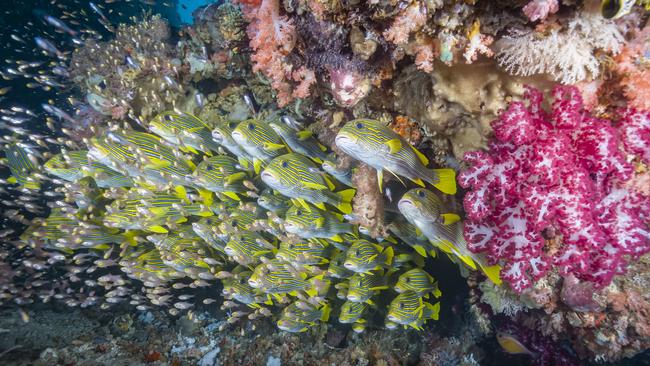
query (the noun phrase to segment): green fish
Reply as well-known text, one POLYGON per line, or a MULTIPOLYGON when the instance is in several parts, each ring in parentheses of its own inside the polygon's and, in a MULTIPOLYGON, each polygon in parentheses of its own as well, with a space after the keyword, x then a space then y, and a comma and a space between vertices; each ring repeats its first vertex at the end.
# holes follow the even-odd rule
POLYGON ((277 252, 277 248, 258 233, 250 231, 242 231, 230 235, 230 239, 224 248, 225 253, 239 264, 244 266, 257 264, 262 256, 271 256, 277 252))
POLYGON ((270 305, 272 305, 262 292, 248 284, 248 279, 252 274, 252 272, 248 270, 244 270, 233 274, 234 275, 222 279, 223 288, 222 293, 227 299, 233 299, 241 303, 254 307, 259 307, 261 302, 270 305))
POLYGON ((395 236, 414 249, 415 249, 418 254, 426 258, 429 254, 434 257, 436 256, 435 248, 416 226, 407 221, 403 216, 399 216, 387 226, 388 231, 392 232, 395 236))
POLYGON ((12 142, 6 145, 4 150, 5 156, 4 161, 8 167, 12 175, 7 179, 7 183, 14 184, 18 183, 23 188, 31 190, 40 190, 41 184, 34 175, 39 171, 39 164, 37 158, 40 154, 36 149, 23 143, 12 142))
POLYGON ((455 256, 475 271, 478 265, 490 280, 496 284, 500 284, 500 266, 496 265, 490 266, 483 255, 474 253, 468 250, 463 234, 463 225, 458 215, 451 213, 442 213, 443 205, 441 200, 434 192, 421 188, 416 188, 405 193, 398 203, 399 210, 406 219, 418 228, 421 233, 429 239, 432 244, 444 252, 455 256))
POLYGON ((233 139, 232 134, 234 130, 240 122, 230 121, 218 123, 213 129, 212 134, 213 141, 222 146, 232 154, 238 158, 240 162, 244 167, 247 165, 247 161, 253 161, 253 156, 250 155, 233 139))
POLYGON ((371 271, 381 268, 389 268, 393 260, 394 254, 393 246, 389 245, 384 247, 364 239, 355 240, 347 252, 346 259, 344 263, 345 268, 356 273, 363 273, 368 274, 372 273, 371 271))
POLYGON ((422 297, 418 296, 414 291, 406 291, 396 296, 391 303, 388 310, 387 320, 391 322, 403 325, 405 327, 410 326, 418 330, 423 330, 423 325, 428 319, 438 320, 439 316, 440 306, 439 302, 434 305, 423 301, 422 297))
POLYGON ((272 259, 264 263, 259 264, 254 270, 248 281, 251 286, 258 289, 267 294, 274 295, 277 299, 283 295, 288 294, 292 296, 297 296, 299 291, 303 291, 310 296, 315 296, 319 294, 326 293, 326 289, 330 282, 323 279, 323 274, 309 278, 307 274, 303 272, 297 272, 290 264, 278 259, 272 259))
POLYGON ((353 231, 353 225, 347 222, 343 222, 341 218, 332 213, 321 210, 308 204, 309 209, 295 206, 290 207, 286 213, 284 225, 285 230, 302 238, 328 238, 335 241, 342 242, 343 240, 339 234, 353 231))
POLYGON ((329 174, 337 180, 342 183, 348 186, 353 186, 352 179, 352 169, 342 169, 337 167, 337 164, 329 160, 323 160, 321 167, 323 171, 329 174))
POLYGON ((267 210, 275 213, 278 215, 283 215, 289 207, 289 203, 287 199, 283 196, 278 194, 273 193, 272 189, 264 189, 256 201, 262 207, 267 210))
POLYGON ((394 287, 396 292, 401 293, 408 291, 413 291, 419 296, 423 296, 428 298, 430 293, 433 293, 436 298, 441 297, 441 291, 439 290, 437 281, 435 281, 433 277, 421 268, 414 268, 400 275, 397 282, 394 287))
POLYGON ((306 209, 310 209, 306 202, 311 203, 322 210, 326 209, 324 204, 327 203, 337 208, 342 212, 347 214, 351 213, 352 208, 350 203, 355 192, 354 188, 334 193, 330 190, 334 188, 333 183, 322 175, 314 172, 315 166, 309 159, 299 154, 292 153, 277 157, 271 161, 261 174, 262 181, 271 188, 288 197, 294 199, 306 209))
POLYGON ((363 162, 377 170, 380 189, 383 181, 383 170, 388 171, 396 177, 403 176, 424 187, 423 180, 429 182, 445 194, 456 194, 456 184, 455 171, 451 169, 430 169, 426 168, 429 162, 425 156, 398 134, 388 127, 377 121, 368 119, 357 119, 346 123, 336 136, 335 142, 338 147, 353 158, 363 162))
POLYGON ((280 318, 277 322, 278 328, 284 331, 291 332, 303 332, 307 330, 318 322, 326 322, 328 321, 331 309, 329 304, 325 303, 317 305, 313 305, 305 301, 297 300, 285 307, 282 312, 280 318))
POLYGON ((301 265, 312 265, 329 263, 326 257, 326 252, 328 248, 328 244, 326 242, 318 240, 311 240, 294 243, 290 241, 284 241, 280 243, 279 249, 275 257, 286 262, 301 265))
POLYGON ((362 318, 365 312, 368 310, 369 306, 366 302, 354 302, 347 300, 341 307, 339 317, 339 322, 344 324, 361 323, 366 323, 365 319, 362 318))
POLYGON ((171 111, 167 111, 159 114, 149 122, 149 127, 151 131, 170 143, 180 147, 182 151, 189 152, 196 154, 200 151, 209 154, 213 151, 218 151, 219 145, 213 140, 211 132, 209 128, 202 120, 195 116, 188 113, 178 113, 171 111))
POLYGON ((255 174, 259 173, 262 164, 267 162, 274 158, 287 152, 287 149, 279 135, 266 123, 255 119, 251 119, 239 123, 232 133, 232 137, 238 145, 246 151, 248 155, 253 157, 254 168, 255 174))
POLYGON ((327 276, 340 279, 345 279, 351 277, 354 273, 343 266, 346 258, 346 251, 339 251, 331 257, 328 268, 327 272, 327 276))
POLYGON ((383 274, 383 272, 373 272, 369 274, 356 273, 351 277, 349 278, 348 283, 347 300, 354 302, 364 302, 374 306, 374 302, 370 298, 377 294, 382 290, 385 290, 389 288, 387 284, 387 279, 383 274))
POLYGON ((242 172, 237 168, 238 162, 234 159, 228 156, 222 155, 217 155, 206 159, 197 166, 193 174, 189 180, 196 185, 216 193, 224 195, 237 201, 241 200, 238 194, 247 190, 241 182, 246 177, 246 173, 242 172))
POLYGON ((171 182, 176 185, 189 185, 185 177, 190 175, 195 167, 192 161, 182 156, 178 157, 176 152, 171 148, 163 144, 161 140, 158 136, 146 133, 134 131, 114 131, 108 133, 109 138, 132 151, 138 159, 139 164, 136 166, 142 169, 135 176, 143 176, 148 181, 154 184, 165 186, 171 182))
POLYGON ((227 242, 223 240, 223 236, 218 235, 219 231, 218 226, 221 222, 218 218, 214 217, 205 217, 197 221, 192 223, 192 227, 194 232, 207 243, 213 248, 221 252, 224 252, 224 249, 227 242))
POLYGON ((89 160, 88 154, 88 150, 77 150, 75 151, 68 151, 55 155, 44 164, 45 171, 61 179, 72 182, 82 179, 84 177, 92 177, 100 188, 108 188, 129 187, 133 186, 133 180, 101 163, 89 160))
POLYGON ((284 140, 286 144, 293 152, 301 154, 310 158, 320 164, 327 158, 327 154, 324 152, 328 149, 317 141, 312 132, 306 130, 298 131, 294 130, 278 119, 269 123, 269 126, 284 140))

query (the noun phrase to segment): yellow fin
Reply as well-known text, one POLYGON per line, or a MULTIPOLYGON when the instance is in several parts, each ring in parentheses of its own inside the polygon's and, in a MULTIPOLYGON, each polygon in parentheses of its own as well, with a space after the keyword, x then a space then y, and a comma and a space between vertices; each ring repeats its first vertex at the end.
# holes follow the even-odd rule
POLYGON ((168 233, 168 230, 161 226, 157 225, 153 226, 146 228, 150 231, 157 233, 165 234, 168 233))
POLYGON ((248 169, 249 164, 248 160, 245 159, 241 157, 238 157, 238 161, 242 168, 246 169, 244 170, 248 169))
POLYGON ((434 172, 438 179, 438 182, 434 186, 442 192, 451 195, 456 194, 457 190, 456 181, 456 172, 452 169, 446 168, 444 169, 434 169, 434 172))
POLYGON ((156 158, 150 157, 149 159, 149 163, 144 166, 145 169, 163 169, 170 166, 171 162, 164 160, 156 158))
POLYGON ((439 318, 440 307, 440 303, 439 302, 433 305, 428 303, 427 302, 427 306, 432 312, 430 318, 434 320, 438 320, 439 318))
POLYGON ((178 224, 183 223, 188 221, 189 220, 185 217, 183 217, 179 219, 174 223, 178 224))
POLYGON ((387 141, 386 140, 385 144, 388 145, 391 154, 394 154, 398 152, 402 148, 402 144, 400 140, 401 139, 392 139, 387 141))
POLYGON ((286 147, 282 144, 278 144, 269 142, 265 142, 263 145, 265 150, 274 151, 279 150, 286 147))
POLYGON ((325 176, 323 177, 330 191, 335 189, 335 185, 334 184, 329 177, 325 176))
POLYGON ((198 191, 199 195, 202 199, 203 204, 207 206, 211 206, 213 202, 213 192, 203 189, 199 189, 198 191))
POLYGON ((303 185, 308 188, 320 190, 326 190, 329 188, 325 185, 311 182, 302 182, 303 185))
POLYGON ((6 181, 11 184, 16 184, 17 182, 17 178, 14 176, 10 176, 6 181))
POLYGON ((425 167, 429 164, 429 159, 417 149, 414 146, 410 145, 413 151, 414 151, 418 158, 422 163, 425 167))
POLYGON ((254 169, 255 174, 259 174, 261 169, 262 163, 262 161, 258 159, 254 159, 253 161, 254 169))
POLYGON ((190 170, 194 171, 196 168, 196 166, 192 160, 188 159, 184 161, 186 162, 186 163, 190 169, 190 170))
POLYGON ((495 265, 491 266, 481 266, 481 268, 484 273, 491 281, 497 285, 501 285, 502 281, 500 278, 500 273, 501 267, 498 265, 495 265))
POLYGON ((327 304, 325 304, 321 309, 322 314, 320 320, 323 322, 327 322, 329 319, 330 314, 331 310, 330 306, 327 304))
POLYGON ((411 179, 413 182, 422 187, 425 187, 425 183, 420 179, 418 178, 414 178, 416 179, 411 179))
POLYGON ((167 214, 168 208, 166 207, 150 207, 152 208, 148 208, 148 211, 157 216, 163 216, 166 212, 167 214))
POLYGON ((194 148, 190 146, 186 146, 183 148, 187 151, 185 152, 189 152, 193 154, 199 154, 199 152, 194 148))
POLYGON ((299 140, 303 141, 307 139, 312 136, 313 136, 313 132, 307 130, 303 130, 301 131, 296 132, 296 136, 297 136, 299 140))
POLYGON ((424 247, 423 247, 419 245, 415 245, 414 247, 413 245, 413 250, 414 248, 416 252, 423 257, 427 258, 427 253, 424 247))
POLYGON ((453 224, 457 222, 461 219, 459 215, 452 213, 447 213, 445 214, 441 214, 441 215, 443 219, 443 225, 449 225, 453 224))
POLYGON ((372 306, 376 305, 375 304, 371 299, 369 299, 365 301, 366 303, 372 306))
POLYGON ((348 189, 337 192, 337 193, 343 202, 351 202, 356 192, 356 189, 348 189))
POLYGON ((327 151, 327 147, 319 143, 316 144, 320 147, 319 148, 324 152, 327 151))
POLYGON ((394 250, 392 246, 388 246, 384 251, 383 254, 385 255, 386 259, 385 261, 386 265, 391 265, 394 255, 394 250))
POLYGON ((312 211, 311 207, 309 205, 304 199, 300 198, 297 199, 300 205, 304 208, 310 212, 312 211))
POLYGON ((318 203, 314 204, 316 207, 322 210, 326 210, 326 208, 325 204, 321 202, 322 203, 318 203))
POLYGON ((336 242, 343 242, 343 240, 341 236, 337 234, 338 235, 335 235, 329 238, 332 240, 336 242))
POLYGON ((189 200, 187 196, 187 192, 184 186, 175 186, 174 189, 176 193, 176 196, 181 199, 188 203, 189 203, 189 200))
POLYGON ((377 180, 379 188, 380 193, 383 193, 383 171, 382 169, 378 169, 377 172, 377 180))
POLYGON ((243 172, 239 172, 230 175, 225 178, 225 182, 228 184, 231 184, 241 180, 245 178, 246 176, 247 175, 243 172))
POLYGON ((314 221, 314 223, 316 226, 316 228, 320 228, 319 229, 323 227, 325 223, 325 219, 324 217, 320 217, 314 221))
POLYGON ((225 192, 220 192, 224 195, 236 201, 240 201, 241 200, 239 196, 234 192, 227 191, 225 192))

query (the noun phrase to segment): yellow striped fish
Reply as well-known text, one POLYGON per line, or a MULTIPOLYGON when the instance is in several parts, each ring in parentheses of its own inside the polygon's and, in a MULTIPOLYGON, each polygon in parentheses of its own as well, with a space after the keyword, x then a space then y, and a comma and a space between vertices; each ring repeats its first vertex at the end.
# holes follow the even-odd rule
POLYGON ((358 160, 363 162, 377 170, 380 189, 383 181, 383 171, 385 170, 391 173, 396 177, 403 176, 424 187, 423 180, 433 185, 441 191, 448 194, 456 194, 456 184, 455 171, 451 169, 430 169, 426 168, 429 162, 425 156, 393 130, 377 121, 368 119, 357 119, 346 123, 336 136, 335 142, 337 146, 347 154, 358 160))
POLYGON ((341 242, 343 240, 339 234, 353 231, 353 225, 343 220, 330 212, 321 210, 308 204, 309 210, 302 207, 293 206, 288 209, 285 216, 284 228, 287 232, 292 233, 302 238, 328 238, 335 241, 341 242))
POLYGON ((397 282, 394 287, 396 292, 401 293, 408 291, 413 291, 419 296, 423 296, 428 298, 430 293, 433 293, 436 298, 441 297, 441 292, 438 287, 438 284, 430 274, 420 268, 414 268, 400 275, 397 282))
POLYGON ((310 131, 305 130, 299 131, 294 130, 278 119, 277 119, 269 123, 269 126, 284 140, 286 144, 293 152, 301 154, 310 158, 319 164, 327 159, 326 147, 319 143, 310 131))
POLYGON ((259 173, 262 163, 267 162, 274 158, 287 152, 287 149, 279 135, 266 123, 255 119, 251 119, 239 123, 236 128, 232 131, 232 137, 243 150, 249 155, 253 157, 254 167, 255 173, 259 173))
POLYGON ((241 231, 230 236, 230 239, 224 248, 225 253, 241 265, 250 265, 258 263, 261 257, 265 255, 271 256, 277 251, 276 247, 271 243, 265 239, 258 233, 250 231, 241 231))
POLYGON ((188 113, 177 113, 173 111, 167 111, 159 114, 152 119, 149 123, 149 127, 151 131, 174 145, 179 146, 182 150, 196 154, 200 151, 205 153, 216 152, 219 146, 212 138, 211 132, 208 126, 202 120, 195 116, 188 113))
POLYGON ((237 168, 238 161, 228 156, 218 155, 206 159, 197 166, 192 176, 188 180, 197 185, 210 191, 224 195, 232 199, 239 201, 240 199, 237 193, 245 192, 247 190, 241 182, 247 175, 237 168))
POLYGON ((434 305, 423 301, 422 297, 418 296, 414 291, 406 291, 396 296, 391 303, 388 310, 387 320, 391 322, 403 325, 405 327, 410 326, 418 330, 423 330, 423 326, 428 319, 438 320, 439 316, 440 306, 439 302, 434 305))
POLYGON ((261 172, 261 179, 266 185, 284 195, 295 200, 306 209, 309 209, 308 202, 325 211, 325 203, 326 203, 338 208, 342 213, 351 213, 352 208, 350 203, 355 192, 354 188, 334 193, 330 190, 335 188, 331 181, 322 175, 316 172, 317 168, 308 158, 298 154, 290 153, 278 157, 272 160, 265 169, 261 172))
POLYGON ((36 157, 41 155, 35 149, 22 143, 13 142, 6 145, 4 151, 6 164, 9 168, 12 176, 7 179, 7 182, 13 184, 17 183, 23 188, 34 190, 40 189, 41 185, 33 174, 39 171, 39 166, 36 157))
POLYGON ((347 300, 354 302, 365 302, 373 306, 374 302, 370 299, 382 290, 388 289, 387 280, 382 271, 376 271, 369 274, 356 273, 351 277, 349 278, 348 283, 347 300))
POLYGON ((394 255, 394 251, 391 245, 386 246, 384 247, 364 239, 361 239, 354 241, 347 252, 346 259, 343 266, 352 272, 369 274, 374 270, 381 268, 389 268, 392 263, 394 255))

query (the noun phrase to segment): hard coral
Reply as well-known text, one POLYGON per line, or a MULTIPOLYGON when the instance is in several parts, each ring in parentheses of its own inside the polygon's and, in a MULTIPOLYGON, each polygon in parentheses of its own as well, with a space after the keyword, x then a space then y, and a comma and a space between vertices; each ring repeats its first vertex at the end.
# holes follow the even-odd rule
POLYGON ((529 103, 513 102, 492 125, 496 139, 490 142, 488 152, 477 151, 466 153, 464 158, 473 166, 459 175, 459 185, 472 190, 465 195, 464 204, 468 217, 464 228, 469 249, 475 252, 485 252, 493 263, 501 262, 504 266, 501 275, 515 291, 521 292, 546 273, 552 265, 558 266, 562 274, 572 273, 579 279, 593 282, 600 287, 608 285, 614 275, 623 273, 628 262, 650 251, 650 233, 648 229, 650 200, 635 192, 627 191, 621 183, 631 177, 631 166, 625 161, 617 131, 610 121, 593 117, 583 107, 582 100, 576 88, 557 86, 553 92, 554 100, 550 114, 541 108, 543 97, 538 90, 529 88, 525 96, 529 103), (545 247, 544 234, 548 236, 562 235, 562 245, 552 252, 545 247))

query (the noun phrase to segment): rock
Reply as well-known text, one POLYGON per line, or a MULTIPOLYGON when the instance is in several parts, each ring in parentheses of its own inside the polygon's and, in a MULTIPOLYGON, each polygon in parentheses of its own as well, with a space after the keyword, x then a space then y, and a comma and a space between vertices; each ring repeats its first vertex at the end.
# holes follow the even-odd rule
POLYGON ((197 366, 217 366, 218 362, 217 357, 220 352, 220 348, 218 347, 206 353, 202 358, 201 358, 197 364, 197 366))
POLYGON ((600 306, 593 297, 595 291, 592 283, 579 281, 574 275, 567 275, 564 279, 560 296, 562 301, 572 309, 577 312, 585 312, 600 311, 602 310, 600 306))
POLYGON ((269 355, 268 360, 267 358, 266 366, 281 366, 281 359, 273 356, 274 355, 269 355))

